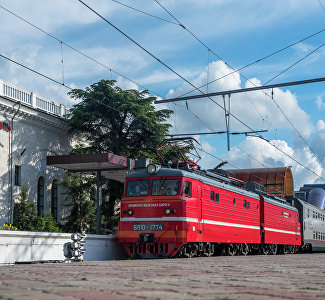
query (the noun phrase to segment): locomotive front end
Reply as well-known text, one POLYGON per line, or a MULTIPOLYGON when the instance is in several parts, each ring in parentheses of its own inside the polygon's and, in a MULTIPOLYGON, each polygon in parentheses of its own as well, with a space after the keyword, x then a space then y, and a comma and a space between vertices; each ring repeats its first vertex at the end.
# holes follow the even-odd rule
POLYGON ((166 257, 174 256, 184 243, 186 236, 184 228, 184 219, 185 209, 184 200, 181 195, 182 187, 182 178, 180 170, 169 169, 161 168, 157 165, 150 164, 146 169, 139 170, 127 176, 126 181, 124 195, 121 201, 120 219, 118 233, 118 239, 123 245, 129 256, 133 258, 143 258, 166 257))

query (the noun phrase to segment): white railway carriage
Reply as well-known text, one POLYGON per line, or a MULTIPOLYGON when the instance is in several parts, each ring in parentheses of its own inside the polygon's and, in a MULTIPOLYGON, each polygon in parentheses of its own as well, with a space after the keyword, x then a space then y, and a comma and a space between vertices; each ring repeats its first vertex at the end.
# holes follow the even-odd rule
POLYGON ((325 210, 319 208, 311 204, 299 199, 294 199, 294 206, 298 209, 300 218, 300 223, 302 227, 302 250, 305 251, 321 252, 325 251, 325 210))

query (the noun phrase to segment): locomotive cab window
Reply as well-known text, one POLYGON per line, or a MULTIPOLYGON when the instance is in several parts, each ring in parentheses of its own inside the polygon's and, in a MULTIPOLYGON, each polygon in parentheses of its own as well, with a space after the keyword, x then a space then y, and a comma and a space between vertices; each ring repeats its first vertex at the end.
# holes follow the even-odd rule
POLYGON ((149 192, 149 180, 138 180, 134 181, 129 181, 127 184, 126 192, 126 196, 131 197, 143 196, 147 196, 149 192))
POLYGON ((184 196, 191 198, 192 196, 192 183, 189 181, 184 181, 183 188, 183 189, 182 195, 186 195, 184 196))
POLYGON ((156 196, 165 195, 176 195, 178 194, 179 180, 177 179, 163 179, 159 180, 153 180, 152 187, 152 195, 156 196))

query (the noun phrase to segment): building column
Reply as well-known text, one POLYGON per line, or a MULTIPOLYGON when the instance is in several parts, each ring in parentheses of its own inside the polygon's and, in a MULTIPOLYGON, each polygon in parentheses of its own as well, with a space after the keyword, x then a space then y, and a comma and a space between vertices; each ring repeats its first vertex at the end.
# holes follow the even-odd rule
POLYGON ((96 209, 96 234, 100 234, 101 232, 101 214, 102 196, 102 187, 101 176, 101 172, 99 169, 97 172, 97 190, 96 209))

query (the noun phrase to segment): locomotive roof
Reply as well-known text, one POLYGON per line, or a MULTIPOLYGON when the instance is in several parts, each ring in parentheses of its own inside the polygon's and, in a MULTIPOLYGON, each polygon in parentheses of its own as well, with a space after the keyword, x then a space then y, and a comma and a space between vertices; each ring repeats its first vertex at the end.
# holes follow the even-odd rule
MULTIPOLYGON (((242 194, 249 197, 257 199, 260 198, 258 194, 235 186, 229 183, 225 182, 216 178, 211 177, 211 172, 209 177, 209 175, 203 171, 199 171, 200 173, 191 169, 189 170, 169 168, 165 168, 161 167, 157 173, 153 174, 149 174, 146 168, 137 170, 127 175, 126 179, 132 178, 151 177, 165 177, 170 176, 191 178, 202 182, 219 188, 226 189, 233 192, 242 194)), ((273 199, 267 196, 263 195, 266 202, 275 204, 284 208, 292 210, 297 210, 297 209, 285 201, 281 202, 279 200, 273 199)), ((226 181, 227 179, 225 176, 224 180, 226 181)))

